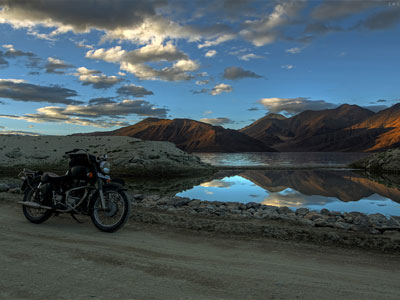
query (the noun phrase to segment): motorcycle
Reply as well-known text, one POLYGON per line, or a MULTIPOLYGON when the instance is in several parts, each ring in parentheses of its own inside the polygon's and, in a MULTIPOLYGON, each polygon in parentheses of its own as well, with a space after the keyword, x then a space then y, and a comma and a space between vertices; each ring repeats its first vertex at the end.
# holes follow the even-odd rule
POLYGON ((76 149, 64 153, 69 157, 69 169, 63 177, 50 172, 33 171, 28 169, 24 169, 20 172, 19 176, 23 181, 21 189, 24 193, 23 201, 17 202, 22 205, 22 209, 25 216, 30 222, 37 224, 43 223, 50 218, 53 214, 70 213, 73 218, 79 222, 75 216, 77 214, 89 215, 94 225, 100 230, 106 232, 114 232, 121 228, 129 218, 130 210, 130 203, 123 182, 117 180, 113 181, 109 175, 110 169, 106 154, 100 157, 96 157, 83 149, 76 149))

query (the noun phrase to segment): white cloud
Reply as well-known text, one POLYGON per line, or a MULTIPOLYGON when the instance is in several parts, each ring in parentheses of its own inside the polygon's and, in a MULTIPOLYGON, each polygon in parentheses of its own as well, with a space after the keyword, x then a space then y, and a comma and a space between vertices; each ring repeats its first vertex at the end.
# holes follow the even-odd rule
POLYGON ((221 118, 203 118, 199 120, 202 122, 207 123, 213 125, 220 125, 233 123, 233 121, 231 119, 227 118, 219 117, 221 118))
POLYGON ((198 49, 199 47, 200 49, 205 47, 209 47, 218 45, 222 43, 233 39, 237 37, 236 36, 235 34, 224 34, 220 36, 213 40, 206 41, 203 43, 198 45, 198 49))
POLYGON ((215 95, 222 94, 220 93, 226 92, 228 93, 233 91, 232 87, 231 86, 227 84, 222 83, 214 86, 210 92, 210 94, 214 96, 215 95))
POLYGON ((124 50, 119 46, 107 50, 103 49, 92 50, 87 52, 86 57, 88 58, 120 63, 120 69, 133 74, 139 79, 173 81, 188 80, 193 78, 193 75, 187 73, 197 70, 199 67, 198 63, 189 59, 185 53, 177 49, 171 42, 164 45, 156 44, 150 44, 129 52, 124 50), (147 64, 151 62, 175 62, 170 66, 157 69, 147 64))
POLYGON ((297 54, 301 52, 302 50, 302 48, 296 47, 288 49, 285 50, 286 53, 294 54, 297 54))
POLYGON ((204 85, 209 83, 209 80, 198 80, 200 81, 196 81, 195 84, 198 85, 204 85))
POLYGON ((210 50, 205 53, 205 57, 212 57, 216 55, 217 53, 217 51, 215 50, 210 50))
POLYGON ((115 76, 107 76, 103 74, 101 74, 101 72, 97 70, 91 70, 84 67, 80 67, 74 75, 78 77, 81 82, 85 85, 91 85, 94 87, 92 88, 101 89, 105 89, 109 88, 122 81, 124 80, 115 76))
POLYGON ((5 118, 21 120, 36 123, 42 123, 46 122, 74 124, 85 126, 92 126, 105 128, 117 126, 127 126, 127 123, 122 117, 134 114, 141 116, 165 117, 168 110, 164 108, 158 108, 147 101, 141 100, 124 100, 120 102, 95 103, 97 105, 68 105, 65 107, 53 106, 49 106, 38 108, 36 113, 32 114, 26 114, 21 116, 13 115, 0 115, 0 118, 5 118))
POLYGON ((245 54, 239 57, 240 60, 248 61, 252 59, 260 59, 264 57, 262 56, 256 55, 252 53, 248 53, 250 54, 245 54))
POLYGON ((258 101, 271 113, 276 113, 285 112, 289 114, 296 114, 303 111, 308 110, 320 110, 334 108, 338 105, 330 103, 323 100, 310 100, 309 98, 301 97, 295 98, 264 98, 258 101))
POLYGON ((275 6, 273 11, 268 15, 262 19, 245 21, 243 25, 246 28, 240 31, 241 36, 252 43, 257 47, 272 43, 276 41, 282 34, 279 29, 281 27, 289 24, 292 18, 296 16, 306 3, 303 1, 296 1, 295 0, 291 1, 281 2, 275 6))
POLYGON ((286 65, 282 65, 281 68, 290 70, 291 69, 295 68, 294 67, 293 65, 288 64, 286 65))

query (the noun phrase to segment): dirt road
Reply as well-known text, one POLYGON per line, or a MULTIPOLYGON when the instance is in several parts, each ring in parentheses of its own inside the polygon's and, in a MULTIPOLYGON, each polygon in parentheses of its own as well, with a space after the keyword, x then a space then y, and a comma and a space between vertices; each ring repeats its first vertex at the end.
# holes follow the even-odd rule
POLYGON ((400 255, 390 255, 363 251, 263 239, 247 239, 174 230, 147 225, 130 223, 122 231, 112 234, 101 233, 87 220, 81 225, 69 218, 53 218, 43 225, 36 225, 26 222, 18 206, 8 204, 0 206, 0 299, 9 299, 192 299, 352 299, 400 299, 400 255))

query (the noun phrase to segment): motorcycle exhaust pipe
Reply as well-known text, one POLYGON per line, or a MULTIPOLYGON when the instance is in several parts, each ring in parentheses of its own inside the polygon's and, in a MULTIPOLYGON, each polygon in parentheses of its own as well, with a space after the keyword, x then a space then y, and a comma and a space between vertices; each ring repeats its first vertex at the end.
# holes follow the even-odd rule
POLYGON ((52 210, 52 207, 47 206, 43 206, 35 202, 27 201, 19 201, 18 203, 31 208, 41 209, 52 210))

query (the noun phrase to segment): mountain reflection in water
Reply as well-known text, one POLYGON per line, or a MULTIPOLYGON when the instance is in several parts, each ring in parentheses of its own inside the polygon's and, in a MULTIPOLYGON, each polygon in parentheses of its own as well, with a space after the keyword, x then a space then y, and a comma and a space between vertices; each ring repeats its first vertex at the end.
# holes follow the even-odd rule
POLYGON ((366 213, 382 213, 388 215, 400 215, 400 191, 399 187, 400 177, 375 178, 370 178, 366 174, 345 170, 318 169, 314 170, 257 170, 235 171, 220 171, 212 178, 190 189, 176 195, 180 196, 212 201, 241 202, 258 202, 270 205, 281 206, 287 206, 292 208, 301 207, 306 207, 317 210, 323 208, 340 211, 358 211, 366 213))

